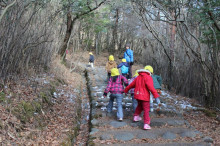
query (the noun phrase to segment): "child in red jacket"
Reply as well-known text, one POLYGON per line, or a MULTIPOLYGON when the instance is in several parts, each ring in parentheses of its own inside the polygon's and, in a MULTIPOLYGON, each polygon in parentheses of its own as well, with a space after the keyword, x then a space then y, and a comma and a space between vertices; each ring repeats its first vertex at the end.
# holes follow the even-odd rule
POLYGON ((131 88, 135 88, 134 93, 134 98, 138 101, 138 105, 135 111, 133 120, 136 122, 141 120, 143 119, 139 116, 143 110, 144 112, 144 116, 143 114, 144 120, 144 129, 151 129, 150 125, 150 119, 149 115, 150 107, 150 91, 156 99, 160 96, 159 95, 154 87, 153 82, 150 71, 142 69, 138 71, 139 76, 128 86, 125 88, 124 92, 127 93, 131 88))

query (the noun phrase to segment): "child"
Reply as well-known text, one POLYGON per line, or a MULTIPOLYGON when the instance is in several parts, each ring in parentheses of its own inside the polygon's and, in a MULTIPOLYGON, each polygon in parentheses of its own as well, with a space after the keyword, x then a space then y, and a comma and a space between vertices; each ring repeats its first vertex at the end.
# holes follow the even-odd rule
POLYGON ((143 110, 144 112, 144 130, 149 129, 151 129, 150 125, 150 119, 149 115, 150 105, 149 100, 150 102, 150 91, 154 96, 154 98, 158 98, 159 96, 156 90, 153 85, 153 80, 151 76, 151 73, 147 70, 142 69, 138 71, 139 76, 128 86, 125 88, 124 92, 127 93, 131 88, 135 88, 134 91, 134 98, 138 101, 138 105, 135 111, 133 120, 136 122, 142 120, 142 118, 138 115, 140 115, 143 110))
MULTIPOLYGON (((157 90, 158 94, 162 95, 161 94, 161 88, 162 80, 161 76, 155 75, 153 74, 153 70, 152 66, 148 65, 146 67, 145 65, 145 70, 146 70, 150 71, 152 75, 150 76, 153 78, 154 88, 157 90)), ((150 111, 153 112, 153 98, 151 94, 150 99, 150 111)), ((160 101, 158 105, 160 106, 160 101)), ((159 108, 158 109, 159 111, 159 108)))
MULTIPOLYGON (((132 100, 133 113, 134 113, 136 108, 138 104, 136 99, 134 99, 134 88, 130 89, 129 93, 131 94, 132 100)), ((134 76, 132 76, 134 77, 129 80, 129 85, 135 80, 138 75, 139 75, 137 69, 136 72, 134 76)))
POLYGON ((129 65, 126 61, 126 59, 122 59, 122 63, 120 63, 117 67, 117 68, 121 68, 121 71, 122 75, 128 79, 129 74, 128 76, 129 70, 129 65))
POLYGON ((92 52, 89 53, 90 56, 89 61, 89 66, 90 64, 93 69, 94 66, 94 59, 95 61, 94 56, 92 52))
POLYGON ((128 63, 129 65, 129 79, 131 79, 132 75, 132 66, 134 61, 133 56, 133 52, 130 48, 130 44, 126 44, 126 51, 124 53, 124 57, 128 63))
POLYGON ((124 83, 126 87, 128 85, 128 81, 127 80, 124 76, 120 75, 119 70, 117 68, 113 68, 111 71, 111 76, 109 80, 108 84, 104 92, 103 96, 106 97, 108 92, 110 92, 111 93, 109 103, 107 107, 107 112, 110 113, 112 112, 113 104, 115 97, 118 105, 117 110, 117 117, 119 121, 122 121, 123 119, 123 114, 122 103, 124 88, 123 83, 124 83))
POLYGON ((117 65, 115 61, 114 60, 114 56, 112 55, 109 56, 109 60, 106 64, 106 67, 105 67, 107 71, 108 81, 111 75, 111 69, 116 68, 117 68, 117 65))

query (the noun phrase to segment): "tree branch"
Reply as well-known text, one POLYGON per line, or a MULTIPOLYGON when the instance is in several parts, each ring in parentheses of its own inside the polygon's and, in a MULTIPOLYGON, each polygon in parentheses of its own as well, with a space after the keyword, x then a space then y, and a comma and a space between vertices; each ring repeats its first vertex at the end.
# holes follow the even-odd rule
POLYGON ((4 15, 6 14, 7 10, 15 4, 17 0, 14 1, 10 4, 7 6, 6 7, 3 11, 0 17, 0 24, 1 22, 1 21, 4 15))
POLYGON ((212 11, 208 11, 208 15, 209 15, 211 20, 213 20, 214 24, 214 26, 218 29, 216 30, 220 31, 220 26, 219 26, 214 18, 212 13, 210 12, 212 11))
POLYGON ((104 3, 105 3, 106 0, 105 0, 101 2, 95 7, 93 8, 88 7, 89 9, 90 10, 77 15, 74 19, 73 17, 73 21, 74 21, 81 17, 82 16, 83 16, 90 13, 91 12, 97 9, 104 3))

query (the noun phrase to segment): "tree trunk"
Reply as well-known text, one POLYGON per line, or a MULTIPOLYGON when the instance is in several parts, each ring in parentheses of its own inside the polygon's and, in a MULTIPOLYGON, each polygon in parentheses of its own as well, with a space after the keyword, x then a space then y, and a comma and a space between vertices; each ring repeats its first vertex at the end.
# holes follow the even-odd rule
POLYGON ((61 43, 61 47, 59 51, 58 52, 59 55, 65 58, 65 52, 67 48, 67 45, 71 35, 73 27, 74 21, 73 19, 72 21, 72 17, 71 12, 68 12, 67 15, 67 27, 64 40, 62 44, 61 43))
MULTIPOLYGON (((168 72, 169 80, 168 87, 170 90, 173 85, 172 82, 173 84, 173 63, 175 60, 175 53, 174 55, 175 44, 176 28, 176 23, 174 20, 170 26, 170 53, 169 68, 169 74, 168 72)), ((175 18, 175 14, 173 10, 171 13, 171 15, 173 19, 175 18)))
POLYGON ((96 50, 95 48, 96 52, 96 55, 98 55, 98 50, 99 44, 98 43, 99 37, 99 33, 97 33, 95 39, 95 46, 96 50))
POLYGON ((115 20, 116 18, 115 22, 115 26, 113 32, 113 42, 112 47, 114 47, 114 50, 118 50, 118 45, 117 47, 118 43, 117 31, 118 25, 119 14, 119 10, 117 7, 116 11, 116 15, 115 18, 116 16, 115 20))
MULTIPOLYGON (((175 43, 176 29, 176 23, 174 20, 170 26, 170 56, 173 61, 174 59, 174 53, 175 43)), ((171 13, 173 20, 175 16, 175 15, 174 11, 172 11, 171 13)))

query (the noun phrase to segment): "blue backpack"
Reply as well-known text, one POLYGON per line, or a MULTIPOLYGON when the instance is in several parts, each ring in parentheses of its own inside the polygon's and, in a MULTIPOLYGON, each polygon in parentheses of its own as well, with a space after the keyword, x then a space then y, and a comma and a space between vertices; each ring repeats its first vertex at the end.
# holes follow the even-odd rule
POLYGON ((127 74, 129 70, 129 68, 124 65, 121 67, 121 70, 122 74, 127 74))

